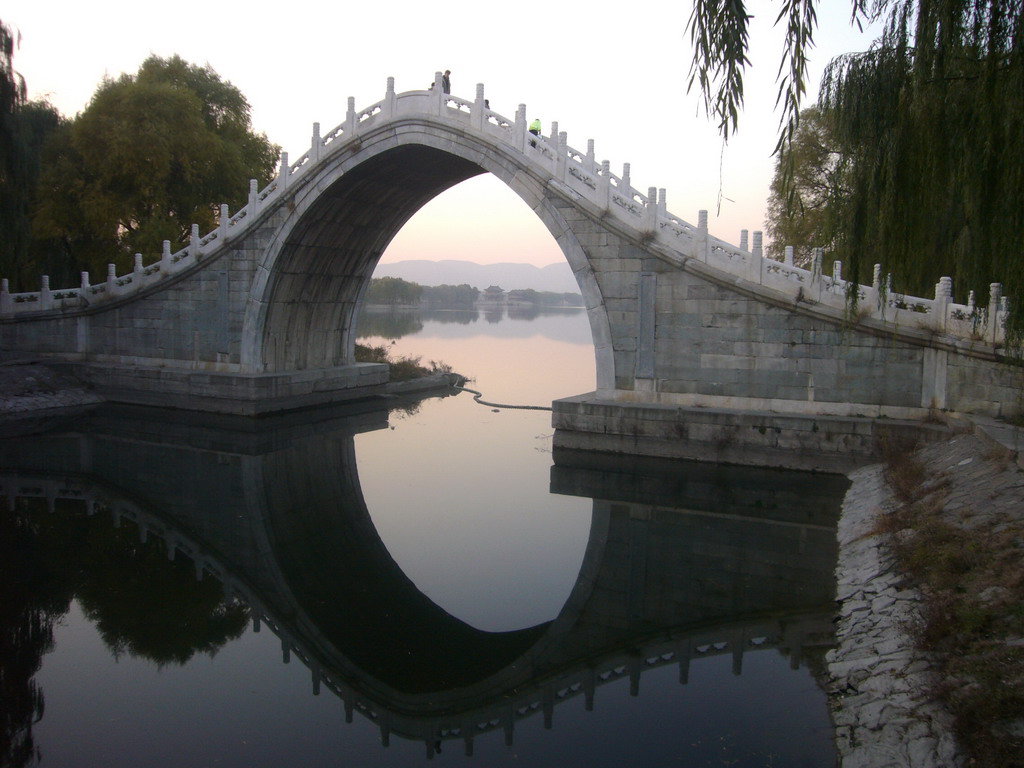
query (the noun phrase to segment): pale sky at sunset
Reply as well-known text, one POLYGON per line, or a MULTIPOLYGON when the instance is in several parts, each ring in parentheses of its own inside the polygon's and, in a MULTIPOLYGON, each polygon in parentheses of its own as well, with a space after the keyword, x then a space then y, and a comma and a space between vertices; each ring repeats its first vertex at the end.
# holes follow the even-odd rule
MULTIPOLYGON (((313 121, 325 132, 344 121, 348 95, 359 110, 383 98, 387 76, 394 76, 398 92, 426 88, 436 70, 452 69, 452 94, 472 99, 480 82, 493 109, 511 119, 520 103, 550 131, 550 120, 557 120, 572 147, 585 151, 588 137, 595 140, 597 160, 608 159, 615 174, 629 161, 634 188, 665 187, 669 211, 695 224, 699 209, 708 209, 712 234, 737 244, 740 229, 762 230, 778 125, 774 104, 781 32, 772 28, 779 3, 750 0, 755 17, 746 87, 747 103, 737 136, 723 150, 714 126, 699 110, 697 95, 685 93, 691 52, 686 30, 691 3, 654 1, 631 4, 603 4, 573 0, 533 3, 426 2, 261 4, 195 2, 154 3, 102 0, 90 2, 7 0, 0 19, 23 36, 13 63, 26 79, 31 98, 46 97, 66 116, 82 111, 102 77, 135 72, 147 55, 179 55, 196 64, 207 64, 241 90, 252 106, 253 126, 296 158, 308 148, 313 121)), ((427 205, 395 238, 383 260, 455 258, 487 263, 507 261, 551 264, 564 258, 547 232, 521 200, 490 176, 468 181, 427 205)), ((838 2, 823 10, 812 63, 809 105, 826 62, 838 53, 866 49, 871 39, 849 27, 850 3, 838 2)))

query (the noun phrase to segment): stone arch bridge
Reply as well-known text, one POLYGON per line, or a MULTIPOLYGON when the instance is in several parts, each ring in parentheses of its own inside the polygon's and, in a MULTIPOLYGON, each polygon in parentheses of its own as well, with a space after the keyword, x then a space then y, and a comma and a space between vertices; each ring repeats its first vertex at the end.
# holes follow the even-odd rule
POLYGON ((0 293, 0 358, 68 362, 110 400, 251 415, 377 394, 386 384, 386 367, 354 362, 355 322, 375 265, 391 239, 421 206, 448 188, 481 172, 496 175, 527 203, 550 231, 571 266, 585 298, 594 343, 597 390, 555 403, 556 446, 738 460, 747 449, 768 451, 756 462, 790 453, 821 456, 812 466, 825 468, 840 456, 869 455, 878 439, 878 418, 913 429, 936 411, 1007 416, 1020 412, 1016 371, 1000 362, 1006 307, 997 284, 985 300, 955 304, 948 279, 929 300, 898 295, 877 274, 873 286, 861 286, 858 316, 847 313, 848 285, 837 266, 832 275, 762 257, 760 232, 733 245, 710 235, 705 211, 693 225, 668 212, 665 189, 635 190, 627 163, 619 176, 595 156, 593 140, 584 152, 571 147, 555 122, 548 137, 528 134, 525 104, 509 119, 490 109, 480 84, 472 101, 441 92, 438 79, 432 90, 397 93, 390 78, 384 100, 358 112, 351 97, 344 122, 324 134, 314 123, 310 148, 293 162, 283 153, 278 176, 262 191, 252 183, 247 204, 234 214, 222 205, 219 227, 203 236, 195 227, 188 247, 150 260, 138 254, 132 272, 118 276, 112 265, 104 282, 57 289, 44 277, 38 292, 11 294, 5 280, 0 293))

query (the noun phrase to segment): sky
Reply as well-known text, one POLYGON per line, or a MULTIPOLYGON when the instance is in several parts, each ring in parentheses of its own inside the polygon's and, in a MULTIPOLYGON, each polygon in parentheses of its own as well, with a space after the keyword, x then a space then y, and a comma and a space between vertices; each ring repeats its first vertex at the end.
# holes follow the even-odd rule
MULTIPOLYGON (((747 0, 753 17, 745 107, 737 133, 725 147, 712 120, 702 112, 698 93, 686 93, 692 51, 686 30, 692 3, 652 0, 634 5, 560 0, 486 5, 476 2, 301 3, 297 6, 181 0, 171 3, 6 0, 0 19, 22 36, 13 63, 26 80, 30 98, 45 98, 69 118, 84 110, 101 79, 135 72, 148 55, 179 55, 192 63, 210 66, 245 95, 251 105, 253 127, 296 158, 308 149, 314 121, 324 134, 344 120, 349 95, 359 110, 383 99, 388 76, 394 76, 398 92, 427 88, 437 70, 451 69, 452 94, 473 100, 477 83, 483 83, 492 109, 512 119, 519 104, 527 104, 527 118, 541 118, 546 135, 555 119, 573 147, 584 152, 593 138, 597 160, 610 160, 612 172, 621 175, 623 162, 630 162, 632 185, 645 194, 649 187, 666 188, 669 211, 694 224, 701 209, 709 210, 709 230, 717 237, 738 245, 741 229, 763 230, 780 114, 774 108, 782 31, 773 27, 779 1, 747 0)), ((463 183, 428 203, 393 240, 381 261, 463 259, 481 263, 522 262, 544 266, 564 259, 552 237, 525 204, 496 178, 486 175, 463 183)), ((850 2, 821 2, 806 105, 813 103, 824 66, 837 54, 868 48, 872 35, 850 26, 850 2)))

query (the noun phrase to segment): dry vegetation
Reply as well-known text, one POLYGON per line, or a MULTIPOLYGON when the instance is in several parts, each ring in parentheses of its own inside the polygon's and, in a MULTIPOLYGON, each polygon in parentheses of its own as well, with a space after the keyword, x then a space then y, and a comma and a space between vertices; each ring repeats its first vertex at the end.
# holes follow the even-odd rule
POLYGON ((429 365, 422 365, 420 357, 412 357, 406 356, 393 358, 389 349, 385 345, 371 346, 356 344, 355 349, 355 355, 357 362, 385 363, 389 365, 390 381, 405 381, 441 373, 451 373, 451 367, 438 361, 430 361, 429 365))
POLYGON ((958 738, 972 765, 998 768, 1024 766, 1024 504, 1012 500, 1024 487, 1024 476, 1006 454, 993 450, 984 456, 987 475, 974 477, 975 491, 952 487, 951 476, 928 464, 926 455, 896 448, 887 451, 886 476, 899 505, 879 522, 881 531, 888 534, 897 560, 924 595, 920 619, 912 631, 921 648, 935 655, 940 667, 934 694, 954 716, 958 738))

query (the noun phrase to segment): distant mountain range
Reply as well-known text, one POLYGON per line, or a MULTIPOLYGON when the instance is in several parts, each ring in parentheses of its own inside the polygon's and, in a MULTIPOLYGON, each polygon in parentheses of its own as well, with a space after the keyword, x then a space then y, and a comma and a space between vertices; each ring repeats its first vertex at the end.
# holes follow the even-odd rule
POLYGON ((505 290, 528 289, 545 292, 564 293, 581 293, 567 261, 542 267, 519 263, 478 264, 474 262, 459 260, 430 261, 426 260, 406 260, 377 266, 374 277, 395 277, 427 286, 467 284, 481 290, 496 285, 505 290))

